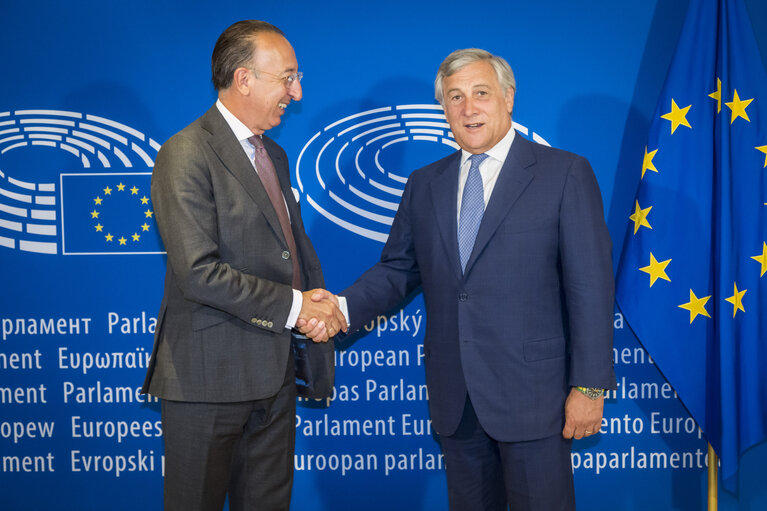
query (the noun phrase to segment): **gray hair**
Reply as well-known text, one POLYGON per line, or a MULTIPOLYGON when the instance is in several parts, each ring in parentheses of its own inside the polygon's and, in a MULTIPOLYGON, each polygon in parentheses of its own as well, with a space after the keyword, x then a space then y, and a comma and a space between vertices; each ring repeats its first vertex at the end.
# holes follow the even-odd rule
POLYGON ((475 62, 486 60, 491 64, 495 71, 499 82, 504 93, 510 88, 516 92, 516 85, 513 72, 509 64, 504 58, 494 55, 487 51, 481 49, 471 48, 457 50, 448 55, 441 64, 438 70, 435 81, 435 98, 441 104, 443 104, 443 84, 444 78, 448 77, 459 71, 464 67, 475 62))

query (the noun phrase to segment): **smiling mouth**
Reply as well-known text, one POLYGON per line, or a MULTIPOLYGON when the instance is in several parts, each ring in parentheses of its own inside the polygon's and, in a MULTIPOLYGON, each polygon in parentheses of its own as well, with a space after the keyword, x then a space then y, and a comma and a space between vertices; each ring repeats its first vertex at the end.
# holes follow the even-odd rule
POLYGON ((480 127, 484 125, 483 123, 474 123, 470 124, 466 124, 465 127, 468 128, 476 128, 480 127))
POLYGON ((285 110, 287 108, 287 104, 285 103, 279 103, 278 106, 280 109, 285 110))

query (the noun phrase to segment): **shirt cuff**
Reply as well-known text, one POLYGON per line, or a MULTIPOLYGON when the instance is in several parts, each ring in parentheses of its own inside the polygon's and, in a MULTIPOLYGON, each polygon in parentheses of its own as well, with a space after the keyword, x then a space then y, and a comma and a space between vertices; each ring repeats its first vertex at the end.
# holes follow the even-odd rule
POLYGON ((351 324, 348 309, 346 298, 346 297, 342 296, 338 296, 339 306, 340 309, 343 314, 345 319, 348 326, 351 327, 351 324))
POLYGON ((299 314, 303 305, 303 296, 301 292, 297 290, 293 289, 293 300, 291 308, 287 319, 286 326, 287 329, 293 329, 298 319, 299 314))

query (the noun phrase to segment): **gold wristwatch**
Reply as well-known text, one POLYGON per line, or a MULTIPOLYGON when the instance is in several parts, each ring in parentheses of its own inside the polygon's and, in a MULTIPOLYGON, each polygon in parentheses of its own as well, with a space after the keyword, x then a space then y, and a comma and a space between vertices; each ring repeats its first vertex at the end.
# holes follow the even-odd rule
POLYGON ((595 400, 604 395, 604 389, 598 388, 592 388, 588 387, 576 386, 575 388, 586 396, 590 399, 595 400))

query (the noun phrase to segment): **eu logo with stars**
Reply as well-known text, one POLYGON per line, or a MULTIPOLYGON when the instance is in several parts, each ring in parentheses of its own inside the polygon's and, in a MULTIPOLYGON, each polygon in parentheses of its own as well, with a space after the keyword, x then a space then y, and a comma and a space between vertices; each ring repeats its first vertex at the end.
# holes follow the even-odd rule
POLYGON ((150 197, 151 173, 139 173, 61 174, 63 253, 68 255, 155 254, 164 253, 157 229, 150 197))

